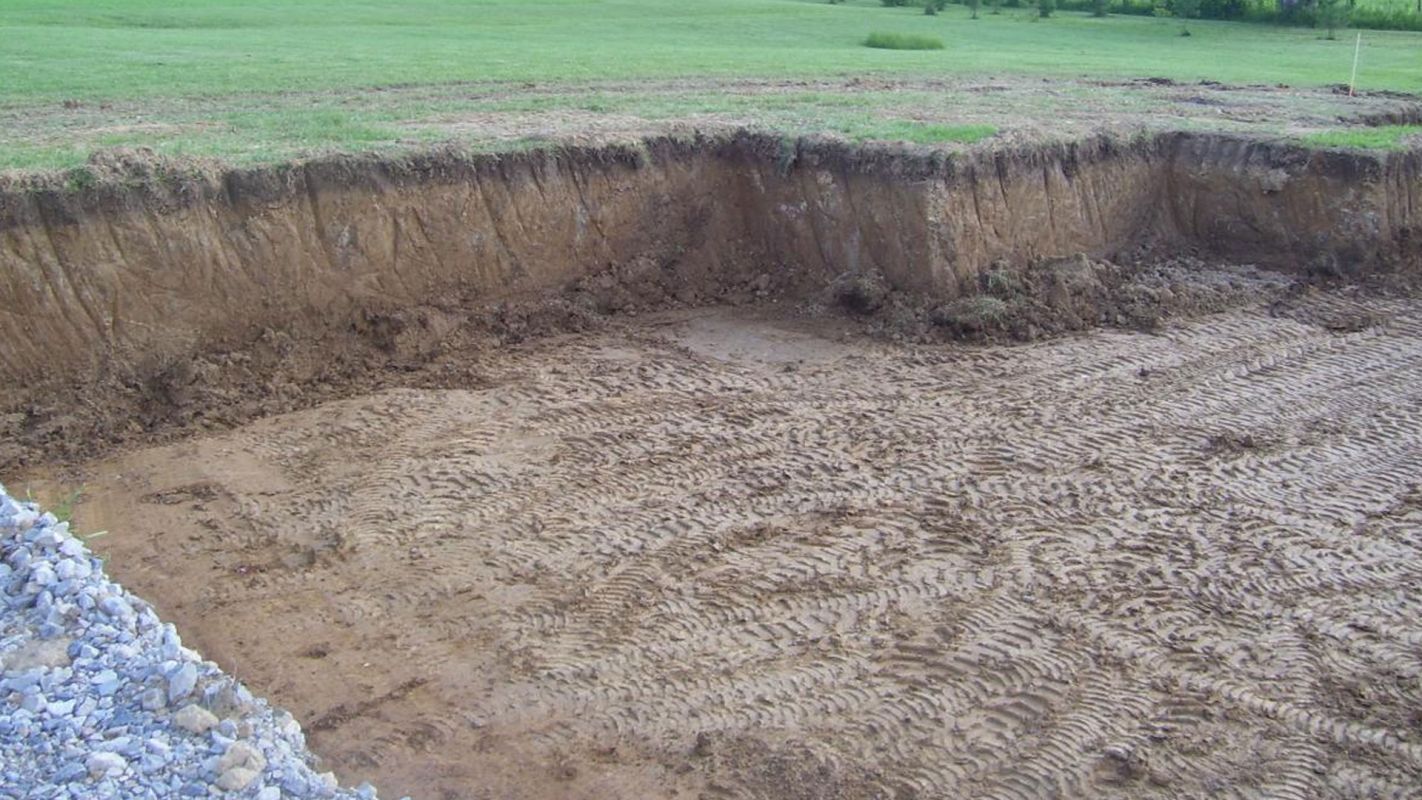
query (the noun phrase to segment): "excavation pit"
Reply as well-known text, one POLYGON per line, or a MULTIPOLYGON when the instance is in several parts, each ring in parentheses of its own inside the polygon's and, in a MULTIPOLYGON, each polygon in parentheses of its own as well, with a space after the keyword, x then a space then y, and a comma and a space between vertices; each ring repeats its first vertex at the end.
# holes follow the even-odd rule
POLYGON ((389 166, 350 161, 84 198, 32 194, 5 207, 6 342, 5 381, 28 392, 7 411, 8 468, 56 497, 83 486, 74 517, 117 579, 154 603, 198 649, 302 720, 313 747, 342 778, 420 797, 691 797, 1198 796, 1228 788, 1259 796, 1406 795, 1422 770, 1422 662, 1418 655, 1422 307, 1412 294, 1319 287, 1317 282, 1415 271, 1418 160, 1320 153, 1216 137, 1169 137, 954 159, 743 138, 701 144, 389 166), (1017 344, 930 342, 948 310, 1015 300, 1010 284, 1041 286, 1044 330, 1109 326, 1017 344), (1122 297, 1112 286, 1051 301, 1055 287, 1096 286, 1140 246, 1202 258, 1120 273, 1144 297, 1194 297, 1202 314, 1154 321, 1087 318, 1075 300, 1122 297), (90 452, 53 450, 58 435, 86 431, 90 452))

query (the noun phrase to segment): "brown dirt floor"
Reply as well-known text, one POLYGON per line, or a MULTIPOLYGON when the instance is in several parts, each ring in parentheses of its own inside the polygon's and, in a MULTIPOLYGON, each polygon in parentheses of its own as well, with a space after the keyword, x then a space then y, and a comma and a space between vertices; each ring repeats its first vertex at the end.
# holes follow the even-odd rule
POLYGON ((154 603, 204 653, 303 720, 314 748, 346 782, 372 778, 386 795, 422 798, 795 797, 1414 797, 1422 769, 1422 301, 1313 291, 1144 331, 1100 330, 1020 345, 896 344, 839 321, 798 317, 767 306, 662 312, 483 351, 456 388, 393 388, 85 464, 65 487, 30 476, 41 494, 84 488, 74 519, 120 581, 154 603))

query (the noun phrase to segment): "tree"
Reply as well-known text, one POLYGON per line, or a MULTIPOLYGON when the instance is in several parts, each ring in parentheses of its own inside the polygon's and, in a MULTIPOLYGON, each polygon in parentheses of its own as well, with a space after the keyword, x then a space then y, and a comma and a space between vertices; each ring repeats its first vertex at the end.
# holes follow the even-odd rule
POLYGON ((1346 28, 1350 20, 1351 14, 1351 8, 1342 0, 1316 0, 1315 15, 1315 25, 1324 27, 1326 31, 1326 38, 1330 40, 1336 39, 1336 31, 1340 28, 1346 28))
POLYGON ((1286 21, 1295 21, 1304 8, 1306 4, 1303 0, 1278 0, 1278 7, 1280 18, 1286 21))
POLYGON ((1189 20, 1198 16, 1200 9, 1201 0, 1171 0, 1171 12, 1182 21, 1181 36, 1191 36, 1188 26, 1189 20))

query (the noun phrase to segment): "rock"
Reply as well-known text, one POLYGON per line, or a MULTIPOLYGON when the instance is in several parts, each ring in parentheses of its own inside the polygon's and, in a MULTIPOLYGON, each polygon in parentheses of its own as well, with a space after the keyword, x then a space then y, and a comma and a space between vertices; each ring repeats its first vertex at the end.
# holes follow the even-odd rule
POLYGON ((259 775, 258 771, 243 767, 234 767, 223 772, 216 781, 216 786, 224 791, 231 792, 241 791, 251 784, 259 775))
POLYGON ((61 637, 52 639, 32 639, 4 657, 3 668, 4 673, 23 672, 39 667, 46 668, 66 667, 73 663, 68 653, 72 640, 61 637))
POLYGON ((372 786, 342 792, 331 777, 314 774, 296 720, 272 708, 183 646, 173 626, 163 623, 150 607, 107 578, 102 564, 52 518, 21 507, 0 488, 0 650, 0 798, 10 798, 9 787, 20 787, 20 795, 61 799, 190 797, 206 800, 222 796, 260 800, 374 797, 372 786))
POLYGON ((190 695, 196 686, 197 670, 195 665, 189 662, 184 664, 169 678, 168 691, 168 699, 170 703, 180 700, 190 695))
POLYGON ((232 684, 228 684, 216 687, 209 685, 210 701, 205 704, 223 717, 246 717, 252 710, 251 698, 249 694, 232 684))
POLYGON ((32 557, 28 548, 17 548, 8 558, 6 562, 12 569, 13 571, 22 573, 29 568, 32 557))
POLYGON ((73 781, 78 778, 86 772, 86 767, 78 763, 70 763, 61 769, 54 777, 54 782, 58 784, 63 784, 73 781))
POLYGON ((100 610, 112 618, 116 619, 125 620, 135 617, 136 613, 130 605, 123 598, 116 596, 109 596, 100 601, 98 606, 100 610))
POLYGON ((266 759, 257 747, 246 741, 237 741, 230 746, 218 762, 217 767, 217 772, 224 773, 236 767, 245 767, 259 773, 266 768, 266 759))
POLYGON ((194 704, 189 704, 178 711, 174 716, 174 724, 190 733, 201 734, 205 732, 218 724, 218 718, 208 710, 194 704))
POLYGON ((150 711, 156 711, 165 708, 167 704, 165 693, 157 688, 149 688, 143 692, 140 703, 143 709, 150 711))
POLYGON ((114 695, 118 690, 121 684, 119 677, 113 670, 104 670, 92 677, 91 682, 95 687, 101 697, 108 697, 114 695))
POLYGON ((43 673, 38 669, 34 669, 11 676, 0 682, 0 690, 7 691, 16 691, 23 692, 32 687, 40 686, 43 673))
POLYGON ((37 586, 42 587, 50 585, 57 582, 58 578, 52 567, 46 563, 42 562, 31 571, 31 582, 37 586))
POLYGON ((127 762, 125 758, 117 753, 109 752, 97 752, 90 755, 86 760, 85 765, 91 777, 97 779, 118 774, 127 769, 127 762))
POLYGON ((11 521, 16 530, 25 531, 32 527, 41 516, 34 511, 27 509, 21 509, 11 521))
POLYGON ((48 529, 37 536, 34 540, 34 544, 39 547, 45 549, 56 549, 65 539, 65 532, 58 530, 57 526, 48 529))

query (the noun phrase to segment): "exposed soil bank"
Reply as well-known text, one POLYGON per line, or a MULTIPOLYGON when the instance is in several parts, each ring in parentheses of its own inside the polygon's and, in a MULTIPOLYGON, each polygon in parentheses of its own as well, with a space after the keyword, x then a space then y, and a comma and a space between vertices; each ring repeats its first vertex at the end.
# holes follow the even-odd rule
MULTIPOLYGON (((649 139, 639 147, 571 149, 494 157, 434 154, 395 163, 348 158, 203 178, 171 178, 122 164, 128 178, 79 192, 25 187, 0 194, 0 378, 9 388, 0 404, 0 430, 13 442, 65 438, 66 426, 54 398, 58 386, 121 386, 144 410, 136 424, 150 426, 181 406, 199 356, 261 346, 257 361, 280 362, 305 351, 305 378, 319 381, 345 339, 418 360, 447 333, 439 311, 534 297, 581 283, 591 306, 615 308, 645 288, 687 304, 747 289, 800 294, 855 275, 871 275, 893 289, 946 299, 976 292, 987 269, 1015 269, 1036 261, 1079 253, 1107 255, 1153 242, 1296 272, 1359 275, 1417 267, 1422 226, 1422 154, 1338 153, 1222 136, 1175 133, 1131 142, 1109 139, 996 153, 930 154, 742 134, 724 139, 649 139)), ((0 452, 0 467, 25 457, 13 444, 0 452)), ((248 352, 243 363, 216 366, 262 372, 248 352)))

